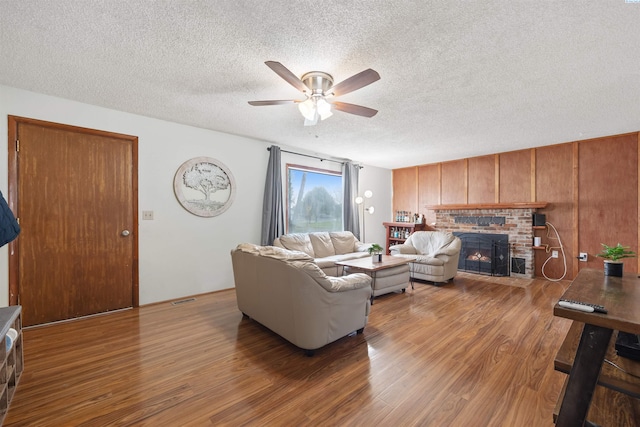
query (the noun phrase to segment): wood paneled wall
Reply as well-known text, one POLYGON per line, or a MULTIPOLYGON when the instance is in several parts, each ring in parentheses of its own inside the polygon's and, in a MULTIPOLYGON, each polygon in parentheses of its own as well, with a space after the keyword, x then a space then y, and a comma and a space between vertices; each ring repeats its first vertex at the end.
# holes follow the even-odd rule
MULTIPOLYGON (((574 195, 573 174, 573 143, 551 146, 534 149, 536 156, 535 165, 536 195, 538 200, 549 202, 548 206, 540 212, 545 214, 547 221, 554 225, 562 242, 553 241, 552 245, 557 246, 561 243, 564 248, 567 264, 567 277, 574 277, 577 272, 578 265, 576 259, 579 251, 573 251, 576 244, 573 239, 575 221, 573 217, 574 195)), ((549 260, 545 266, 545 273, 547 277, 556 278, 562 277, 564 270, 564 262, 558 258, 549 260)), ((547 253, 536 253, 535 266, 536 276, 542 276, 542 265, 549 258, 547 253)), ((552 241, 544 235, 544 231, 540 231, 535 234, 540 236, 548 242, 552 241)), ((551 237, 556 237, 554 232, 551 237)))
POLYGON ((441 172, 441 193, 440 198, 442 204, 461 204, 468 203, 468 161, 465 159, 463 160, 442 163, 441 172))
MULTIPOLYGON (((429 205, 437 205, 441 204, 440 194, 441 195, 441 164, 435 164, 433 165, 426 165, 418 167, 418 183, 423 182, 427 182, 431 185, 418 185, 418 207, 429 205)), ((435 222, 435 210, 425 211, 419 207, 417 211, 426 215, 426 223, 429 224, 435 222)))
POLYGON ((472 204, 493 203, 497 202, 497 190, 495 174, 498 169, 497 161, 499 156, 484 156, 469 159, 468 164, 468 203, 472 204))
MULTIPOLYGON (((560 278, 566 270, 565 279, 572 279, 581 268, 602 268, 602 259, 594 257, 601 250, 601 243, 613 244, 622 243, 638 253, 640 237, 640 211, 639 166, 640 132, 626 134, 459 160, 393 170, 393 209, 424 213, 428 223, 435 222, 435 212, 425 209, 426 205, 537 202, 548 202, 548 207, 540 211, 558 232, 560 240, 551 226, 546 234, 543 230, 537 233, 550 248, 564 252, 566 267, 563 258, 551 259, 545 251, 536 251, 536 277, 545 275, 552 279, 560 278), (588 262, 579 262, 577 258, 580 252, 588 252, 588 262)), ((640 270, 640 258, 625 260, 625 271, 636 272, 640 270)))
MULTIPOLYGON (((613 137, 602 138, 598 144, 580 144, 578 148, 578 247, 601 249, 601 243, 631 245, 637 253, 637 243, 638 227, 638 139, 634 134, 613 137), (635 234, 635 240, 630 238, 635 234)), ((590 258, 586 265, 595 269, 601 265, 602 260, 590 258)), ((625 263, 625 271, 633 271, 629 268, 634 262, 628 259, 625 263)))
POLYGON ((499 198, 499 203, 541 201, 531 199, 531 154, 529 149, 525 151, 519 151, 500 154, 499 159, 499 198))
MULTIPOLYGON (((396 169, 392 171, 393 187, 393 199, 394 213, 398 210, 410 211, 415 213, 419 211, 418 204, 418 173, 416 167, 408 167, 410 168, 396 169)), ((390 220, 395 220, 395 218, 390 218, 390 220)))

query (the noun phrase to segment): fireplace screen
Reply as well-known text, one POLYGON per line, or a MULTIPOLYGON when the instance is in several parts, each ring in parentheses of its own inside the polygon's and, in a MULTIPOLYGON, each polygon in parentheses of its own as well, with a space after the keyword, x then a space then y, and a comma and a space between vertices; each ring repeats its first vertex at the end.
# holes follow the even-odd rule
POLYGON ((469 233, 455 232, 453 233, 462 240, 462 247, 459 260, 458 269, 464 271, 496 276, 509 276, 510 256, 508 235, 503 234, 469 233))

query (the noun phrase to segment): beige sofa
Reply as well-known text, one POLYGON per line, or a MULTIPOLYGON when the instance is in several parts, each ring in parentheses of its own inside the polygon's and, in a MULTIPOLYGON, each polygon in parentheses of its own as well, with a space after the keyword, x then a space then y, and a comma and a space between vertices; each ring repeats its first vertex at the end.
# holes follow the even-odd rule
POLYGON ((450 232, 434 231, 417 231, 410 235, 408 239, 402 244, 398 245, 392 245, 390 248, 390 254, 394 256, 409 257, 416 259, 410 263, 412 279, 419 279, 434 282, 447 282, 456 275, 461 248, 461 240, 450 232))
POLYGON ((350 231, 342 231, 340 232, 323 232, 301 233, 285 234, 274 240, 273 246, 284 248, 289 250, 300 251, 305 253, 313 258, 316 263, 327 275, 336 276, 341 276, 343 272, 342 267, 334 265, 336 261, 341 261, 369 256, 368 249, 372 244, 360 243, 350 231))
POLYGON ((309 356, 317 349, 355 331, 361 333, 366 325, 370 308, 371 279, 368 275, 361 273, 340 277, 329 277, 316 265, 311 257, 304 253, 270 246, 261 246, 245 243, 239 245, 231 252, 238 308, 242 313, 273 331, 295 345, 305 350, 309 356))

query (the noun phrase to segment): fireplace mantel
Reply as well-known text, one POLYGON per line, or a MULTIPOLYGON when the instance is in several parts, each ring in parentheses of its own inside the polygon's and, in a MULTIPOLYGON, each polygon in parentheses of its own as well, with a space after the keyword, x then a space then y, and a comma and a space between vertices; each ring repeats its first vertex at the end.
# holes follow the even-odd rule
POLYGON ((517 203, 494 203, 472 204, 459 204, 437 205, 424 205, 426 209, 438 211, 439 210, 479 210, 502 209, 541 209, 547 207, 548 203, 546 202, 519 202, 517 203))

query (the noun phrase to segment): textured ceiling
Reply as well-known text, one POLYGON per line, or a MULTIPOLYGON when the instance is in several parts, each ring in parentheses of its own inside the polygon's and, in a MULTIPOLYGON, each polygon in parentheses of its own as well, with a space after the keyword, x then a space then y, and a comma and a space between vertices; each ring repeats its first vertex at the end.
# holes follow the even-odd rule
POLYGON ((499 0, 472 1, 438 0, 395 1, 387 0, 263 1, 223 0, 191 1, 111 0, 0 0, 0 84, 147 116, 248 137, 386 168, 416 165, 640 130, 640 4, 629 0, 499 0), (338 99, 380 110, 373 119, 338 112, 315 127, 305 127, 295 105, 252 107, 247 100, 301 99, 299 93, 264 64, 266 60, 279 61, 298 76, 314 69, 331 73, 337 83, 369 67, 379 72, 381 80, 338 99))

